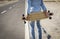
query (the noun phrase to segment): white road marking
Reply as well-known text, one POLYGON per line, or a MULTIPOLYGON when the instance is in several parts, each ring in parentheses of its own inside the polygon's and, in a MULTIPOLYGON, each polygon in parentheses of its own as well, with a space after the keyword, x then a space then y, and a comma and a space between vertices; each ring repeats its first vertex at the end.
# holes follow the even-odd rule
POLYGON ((9 7, 9 9, 12 9, 12 7, 9 7))
POLYGON ((7 12, 7 10, 5 10, 0 13, 3 14, 7 12))
MULTIPOLYGON (((7 10, 5 10, 0 13, 3 14, 7 12, 7 10)), ((9 9, 11 9, 16 6, 14 4, 13 6, 8 8, 9 9)))
MULTIPOLYGON (((5 10, 0 13, 3 14, 7 12, 7 10, 5 10)), ((9 9, 11 9, 16 6, 14 4, 13 6, 8 8, 9 9)))
POLYGON ((15 7, 15 5, 12 6, 15 7))

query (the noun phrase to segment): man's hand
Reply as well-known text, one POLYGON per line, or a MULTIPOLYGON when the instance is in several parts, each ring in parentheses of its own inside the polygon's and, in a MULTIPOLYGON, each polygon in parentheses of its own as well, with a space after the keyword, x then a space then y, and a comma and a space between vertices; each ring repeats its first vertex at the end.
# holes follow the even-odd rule
POLYGON ((49 16, 49 14, 46 9, 45 11, 43 11, 48 18, 49 16))

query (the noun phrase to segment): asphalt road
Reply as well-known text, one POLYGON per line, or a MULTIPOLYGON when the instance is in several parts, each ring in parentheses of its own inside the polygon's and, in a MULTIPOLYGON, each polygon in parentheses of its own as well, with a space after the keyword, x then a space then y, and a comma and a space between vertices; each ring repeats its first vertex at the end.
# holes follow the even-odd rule
POLYGON ((8 10, 8 8, 16 4, 18 2, 14 2, 16 3, 7 4, 4 6, 0 7, 0 13, 5 10, 8 10))
POLYGON ((25 3, 24 2, 26 2, 23 0, 18 1, 17 3, 11 4, 10 5, 6 5, 6 6, 0 7, 0 39, 25 39, 25 27, 22 20, 21 20, 21 17, 23 13, 26 11, 24 9, 26 9, 24 8, 25 7, 25 3), (7 10, 4 12, 4 10, 7 10), (3 13, 1 14, 1 13, 3 13), (10 8, 9 8, 10 7, 10 8), (3 11, 3 12, 2 12, 3 11))

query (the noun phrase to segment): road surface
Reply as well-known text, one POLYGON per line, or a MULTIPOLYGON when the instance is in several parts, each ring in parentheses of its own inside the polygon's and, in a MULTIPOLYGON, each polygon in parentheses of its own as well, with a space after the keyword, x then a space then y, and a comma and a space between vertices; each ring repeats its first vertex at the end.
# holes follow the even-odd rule
POLYGON ((21 19, 22 14, 25 12, 24 8, 25 10, 24 6, 25 8, 24 2, 26 1, 23 0, 21 0, 16 3, 8 5, 1 7, 0 8, 0 39, 26 39, 24 38, 25 36, 25 32, 24 34, 25 30, 25 27, 22 20, 21 19), (22 3, 22 4, 21 5, 21 3, 22 3))

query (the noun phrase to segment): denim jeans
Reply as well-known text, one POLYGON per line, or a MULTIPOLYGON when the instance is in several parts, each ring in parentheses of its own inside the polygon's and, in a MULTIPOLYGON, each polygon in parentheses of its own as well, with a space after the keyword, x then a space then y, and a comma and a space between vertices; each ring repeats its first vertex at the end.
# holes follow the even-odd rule
MULTIPOLYGON (((28 6, 27 13, 30 14, 32 13, 30 12, 37 12, 41 11, 41 7, 43 11, 47 10, 43 2, 43 0, 28 0, 27 4, 28 2, 28 6)), ((40 20, 37 20, 36 22, 38 30, 39 35, 39 39, 42 39, 42 33, 41 29, 40 20)), ((34 32, 35 21, 32 21, 30 24, 32 29, 31 30, 32 35, 32 39, 35 39, 35 30, 34 32)))
MULTIPOLYGON (((40 22, 40 20, 37 20, 36 22, 38 30, 39 38, 40 39, 42 39, 42 32, 40 22)), ((35 33, 34 29, 35 25, 35 21, 31 21, 31 23, 30 24, 32 29, 31 30, 32 35, 32 39, 35 39, 35 33)))

